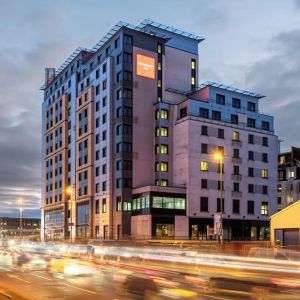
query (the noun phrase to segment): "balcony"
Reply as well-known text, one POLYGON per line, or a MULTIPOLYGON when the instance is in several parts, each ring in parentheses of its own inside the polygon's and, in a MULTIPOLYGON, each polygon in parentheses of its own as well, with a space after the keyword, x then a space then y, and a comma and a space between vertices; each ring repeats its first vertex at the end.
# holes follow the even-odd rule
POLYGON ((238 140, 232 140, 232 146, 237 147, 242 147, 242 141, 238 140))
POLYGON ((238 157, 232 157, 232 163, 239 164, 243 163, 242 162, 242 158, 238 157))
POLYGON ((242 179, 242 175, 238 174, 232 174, 231 176, 232 180, 237 181, 241 181, 242 179))
POLYGON ((232 191, 232 197, 234 198, 238 198, 242 197, 242 192, 240 191, 232 191))

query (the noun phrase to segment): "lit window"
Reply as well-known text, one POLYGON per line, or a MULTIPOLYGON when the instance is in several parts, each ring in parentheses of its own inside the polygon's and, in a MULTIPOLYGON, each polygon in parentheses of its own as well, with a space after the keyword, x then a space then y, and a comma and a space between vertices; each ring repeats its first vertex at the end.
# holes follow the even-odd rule
POLYGON ((157 66, 157 67, 159 71, 162 70, 161 63, 159 62, 157 66))
POLYGON ((191 62, 191 67, 192 69, 196 69, 196 62, 193 58, 191 62))
POLYGON ((261 205, 261 215, 268 215, 268 202, 262 202, 261 205))
POLYGON ((161 144, 163 145, 156 145, 156 154, 168 154, 168 145, 167 145, 161 144))
POLYGON ((157 86, 160 87, 161 87, 161 80, 158 80, 157 82, 157 86))
POLYGON ((262 178, 268 178, 268 170, 266 169, 262 169, 262 178))
POLYGON ((235 141, 239 141, 239 132, 234 131, 233 134, 233 140, 235 141))
POLYGON ((291 178, 289 179, 293 179, 295 176, 295 172, 294 171, 290 171, 289 177, 291 178))
POLYGON ((279 164, 285 164, 285 156, 280 156, 279 159, 279 164))
POLYGON ((157 46, 157 53, 162 53, 162 46, 163 45, 159 44, 157 46))
POLYGON ((191 80, 191 84, 194 85, 195 85, 195 77, 192 77, 191 80))
POLYGON ((200 167, 201 171, 208 171, 208 162, 204 161, 201 161, 200 167))
POLYGON ((160 185, 163 187, 167 187, 168 185, 168 180, 162 179, 161 180, 160 185))
POLYGON ((156 165, 156 172, 167 172, 168 170, 168 163, 166 162, 157 162, 156 165))
POLYGON ((168 135, 168 128, 166 127, 162 127, 160 128, 156 128, 156 136, 167 137, 168 135))
POLYGON ((168 119, 168 110, 162 109, 160 110, 156 110, 156 119, 168 119))

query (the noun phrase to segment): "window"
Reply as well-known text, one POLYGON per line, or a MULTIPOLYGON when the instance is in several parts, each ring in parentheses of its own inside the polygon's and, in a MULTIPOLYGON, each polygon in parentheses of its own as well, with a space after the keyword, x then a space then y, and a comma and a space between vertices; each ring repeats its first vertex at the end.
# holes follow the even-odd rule
POLYGON ((282 200, 281 197, 277 197, 277 204, 280 204, 278 205, 282 204, 282 200))
POLYGON ((102 191, 106 191, 106 186, 107 188, 106 183, 106 181, 102 182, 102 191))
POLYGON ((132 61, 132 54, 124 52, 123 57, 123 62, 126 63, 130 63, 131 65, 132 61))
POLYGON ((117 57, 117 65, 121 63, 122 55, 123 54, 119 54, 117 57))
POLYGON ((203 118, 209 118, 209 110, 204 108, 200 108, 199 112, 199 116, 203 118))
MULTIPOLYGON (((100 90, 100 86, 98 85, 97 85, 95 90, 95 94, 98 95, 100 90)), ((81 98, 80 97, 80 99, 81 99, 81 98)))
POLYGON ((96 72, 96 79, 100 78, 99 77, 99 69, 97 69, 96 72))
POLYGON ((240 158, 239 153, 239 149, 235 149, 234 147, 233 152, 233 158, 240 158))
POLYGON ((120 43, 120 38, 117 38, 114 42, 115 49, 119 47, 120 43))
POLYGON ((262 121, 262 129, 265 130, 270 130, 270 126, 269 122, 265 121, 262 121))
POLYGON ((201 188, 206 189, 207 189, 208 185, 208 180, 206 179, 201 179, 201 188))
POLYGON ((224 129, 218 129, 218 138, 220 138, 224 139, 224 129))
POLYGON ((256 108, 256 104, 252 102, 248 102, 247 107, 248 111, 255 112, 256 108))
POLYGON ((264 162, 268 162, 268 154, 266 153, 262 153, 262 161, 264 162))
POLYGON ((237 98, 232 98, 232 107, 237 108, 241 108, 241 100, 237 98))
POLYGON ((102 173, 103 175, 106 174, 106 164, 103 164, 102 167, 102 173))
POLYGON ((167 172, 168 170, 168 163, 166 162, 156 162, 156 172, 167 172))
POLYGON ((217 212, 220 213, 220 212, 224 213, 224 199, 223 197, 221 202, 221 198, 217 198, 217 212))
POLYGON ((252 184, 248 184, 248 193, 253 193, 254 191, 254 185, 252 184))
POLYGON ((121 196, 117 196, 119 197, 116 197, 116 209, 117 211, 121 211, 122 209, 122 201, 121 196))
POLYGON ((248 160, 254 160, 254 152, 252 151, 248 151, 248 160))
POLYGON ((256 126, 256 124, 255 119, 249 118, 247 118, 247 126, 253 128, 257 127, 256 126))
POLYGON ((164 137, 168 137, 168 128, 166 127, 160 127, 162 128, 157 127, 156 130, 156 136, 159 137, 159 136, 164 137))
POLYGON ((254 177, 254 168, 250 167, 248 169, 248 177, 254 177))
POLYGON ((106 198, 105 198, 103 199, 102 200, 102 213, 106 213, 107 211, 107 207, 106 198))
POLYGON ((167 121, 168 117, 168 110, 162 109, 160 110, 156 110, 156 119, 166 119, 167 121))
POLYGON ((221 112, 217 111, 214 111, 213 109, 212 114, 212 119, 220 121, 221 119, 221 112))
POLYGON ((102 90, 106 90, 107 85, 107 81, 105 79, 102 83, 102 90))
POLYGON ((268 186, 264 185, 262 187, 262 193, 266 195, 267 193, 268 195, 268 186))
POLYGON ((156 145, 156 154, 168 154, 168 145, 162 144, 160 145, 156 145))
POLYGON ((202 143, 201 146, 201 153, 207 154, 208 152, 208 144, 202 143))
POLYGON ((221 105, 225 105, 225 96, 220 94, 216 94, 216 103, 221 105))
POLYGON ((102 73, 106 73, 107 66, 106 68, 107 65, 105 64, 107 63, 103 64, 102 69, 102 73))
POLYGON ((161 54, 162 52, 162 45, 163 44, 159 43, 157 45, 157 53, 161 54))
POLYGON ((268 202, 262 202, 261 205, 261 215, 268 215, 268 202))
POLYGON ((247 205, 247 213, 250 214, 254 214, 254 201, 250 200, 248 200, 247 205))
POLYGON ((268 146, 268 138, 267 137, 263 137, 262 140, 262 145, 266 147, 268 146))
POLYGON ((232 210, 234 214, 239 214, 240 212, 240 200, 236 199, 233 199, 233 205, 232 210))
POLYGON ((180 111, 180 118, 183 118, 187 116, 187 108, 185 107, 183 108, 181 108, 180 111))
POLYGON ((201 161, 200 166, 201 171, 208 171, 208 162, 204 161, 201 161))
POLYGON ((238 115, 232 114, 231 115, 231 123, 234 124, 238 124, 238 115))
POLYGON ((234 182, 233 185, 233 191, 238 192, 239 192, 239 183, 238 182, 234 182))
POLYGON ((201 135, 208 136, 208 127, 203 125, 201 127, 201 135))
POLYGON ((125 45, 132 45, 133 44, 133 40, 132 36, 125 34, 124 35, 123 40, 125 45))
POLYGON ((160 184, 162 187, 167 187, 168 185, 168 180, 164 179, 161 179, 160 184))
POLYGON ((203 212, 208 212, 208 197, 201 197, 200 200, 200 211, 203 212))
POLYGON ((250 144, 254 144, 254 135, 250 134, 248 136, 248 143, 250 144))
POLYGON ((103 158, 106 157, 106 151, 107 153, 106 148, 105 146, 103 149, 102 147, 102 156, 103 158))
POLYGON ((262 178, 268 178, 268 170, 266 169, 262 169, 262 178))
POLYGON ((191 69, 194 70, 196 69, 196 61, 197 60, 193 59, 191 61, 191 69))
POLYGON ((239 175, 240 174, 239 170, 239 166, 238 165, 234 165, 233 168, 233 174, 235 175, 239 175))
POLYGON ((95 213, 98 214, 99 214, 99 200, 96 200, 95 205, 95 213))
POLYGON ((239 141, 239 132, 235 131, 233 133, 233 140, 235 141, 239 141))

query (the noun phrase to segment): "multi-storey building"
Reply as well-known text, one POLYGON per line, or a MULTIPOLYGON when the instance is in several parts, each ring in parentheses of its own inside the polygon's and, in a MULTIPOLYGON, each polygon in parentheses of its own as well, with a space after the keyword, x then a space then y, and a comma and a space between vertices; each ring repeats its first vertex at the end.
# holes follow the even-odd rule
POLYGON ((276 200, 277 138, 274 134, 273 117, 257 112, 261 95, 210 82, 198 85, 198 45, 203 39, 198 36, 145 19, 138 27, 123 22, 118 24, 91 50, 79 48, 58 70, 46 69, 46 79, 44 87, 43 120, 43 201, 42 227, 44 238, 69 238, 71 233, 73 238, 123 238, 129 235, 135 238, 147 238, 151 236, 198 237, 206 232, 208 226, 212 226, 214 213, 224 207, 224 225, 234 238, 264 238, 268 227, 268 215, 276 211, 276 200), (218 163, 213 160, 212 153, 217 149, 224 152, 224 205, 220 205, 218 163))
POLYGON ((7 237, 28 236, 39 236, 40 234, 40 226, 41 220, 37 218, 21 218, 23 219, 12 217, 0 217, 0 237, 7 237))
POLYGON ((292 147, 291 151, 278 154, 278 211, 286 207, 296 201, 300 200, 300 148, 292 147))

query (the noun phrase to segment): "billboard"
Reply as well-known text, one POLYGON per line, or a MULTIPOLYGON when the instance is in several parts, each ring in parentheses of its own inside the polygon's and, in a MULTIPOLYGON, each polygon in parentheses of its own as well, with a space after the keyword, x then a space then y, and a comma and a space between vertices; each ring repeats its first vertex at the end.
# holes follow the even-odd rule
POLYGON ((155 58, 139 54, 138 53, 136 58, 137 66, 137 71, 136 69, 137 75, 145 77, 152 79, 155 79, 155 58))
POLYGON ((217 235, 222 235, 222 214, 220 213, 215 213, 214 216, 214 234, 217 235))

